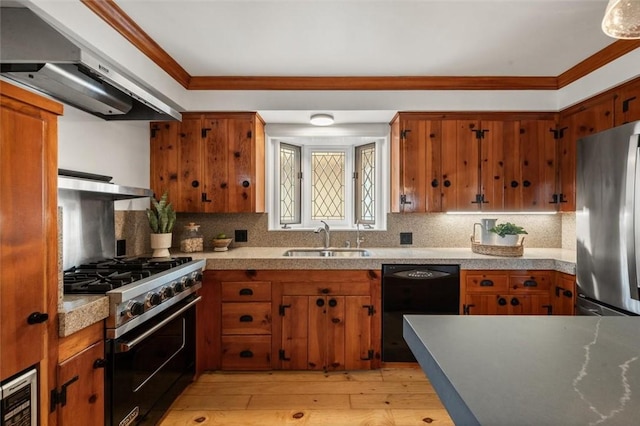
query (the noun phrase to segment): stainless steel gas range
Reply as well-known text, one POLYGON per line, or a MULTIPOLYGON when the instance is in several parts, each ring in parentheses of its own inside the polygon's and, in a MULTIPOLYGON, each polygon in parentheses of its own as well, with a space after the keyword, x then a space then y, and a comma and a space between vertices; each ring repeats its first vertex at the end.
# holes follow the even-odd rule
POLYGON ((152 194, 149 190, 119 186, 108 183, 109 177, 81 174, 77 176, 59 178, 58 199, 63 211, 63 277, 65 294, 105 294, 109 299, 109 315, 106 320, 105 335, 106 366, 105 373, 105 425, 155 424, 159 420, 178 394, 189 384, 195 373, 195 306, 201 300, 197 293, 201 287, 205 261, 184 257, 159 258, 141 257, 117 257, 115 251, 114 200, 147 197, 152 194))

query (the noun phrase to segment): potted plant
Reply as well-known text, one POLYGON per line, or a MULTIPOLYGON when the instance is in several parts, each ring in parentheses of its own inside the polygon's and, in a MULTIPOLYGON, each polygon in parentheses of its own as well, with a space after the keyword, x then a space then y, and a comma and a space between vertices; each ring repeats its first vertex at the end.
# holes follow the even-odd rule
POLYGON ((520 233, 521 234, 528 234, 526 230, 522 227, 516 225, 509 222, 502 224, 498 224, 491 228, 489 231, 497 234, 500 238, 495 239, 497 245, 512 246, 516 246, 518 243, 520 233))
POLYGON ((168 192, 165 192, 158 201, 151 197, 152 208, 146 210, 151 230, 151 247, 153 251, 152 257, 170 257, 169 249, 171 247, 173 227, 176 219, 176 214, 172 206, 168 201, 168 192))

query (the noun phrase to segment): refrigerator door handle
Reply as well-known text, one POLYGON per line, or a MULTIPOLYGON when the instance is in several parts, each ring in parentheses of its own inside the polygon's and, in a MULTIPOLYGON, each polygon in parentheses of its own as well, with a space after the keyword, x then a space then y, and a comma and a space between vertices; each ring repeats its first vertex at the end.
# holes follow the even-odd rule
POLYGON ((640 152, 639 135, 633 135, 630 139, 629 160, 627 171, 627 198, 623 207, 626 217, 626 222, 627 229, 625 238, 626 242, 628 273, 630 295, 634 300, 639 300, 638 277, 640 274, 640 263, 636 258, 636 247, 640 247, 640 224, 637 220, 637 212, 640 212, 640 170, 638 170, 640 163, 640 152))

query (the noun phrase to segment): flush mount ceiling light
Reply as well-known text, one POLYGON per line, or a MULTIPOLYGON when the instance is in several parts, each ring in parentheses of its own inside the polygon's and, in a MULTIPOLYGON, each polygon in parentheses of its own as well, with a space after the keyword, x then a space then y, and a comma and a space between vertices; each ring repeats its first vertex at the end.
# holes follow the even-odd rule
POLYGON ((640 39, 640 0, 609 0, 602 23, 602 29, 605 34, 611 37, 621 39, 640 39))
POLYGON ((333 124, 334 123, 334 119, 332 115, 330 114, 321 113, 317 114, 312 114, 310 118, 310 122, 312 125, 321 126, 328 126, 333 124))

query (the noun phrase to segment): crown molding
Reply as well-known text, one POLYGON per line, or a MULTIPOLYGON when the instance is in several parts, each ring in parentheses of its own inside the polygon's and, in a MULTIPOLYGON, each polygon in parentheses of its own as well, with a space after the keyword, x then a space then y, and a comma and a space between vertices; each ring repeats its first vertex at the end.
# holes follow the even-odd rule
POLYGON ((189 90, 363 90, 371 91, 388 90, 557 90, 572 83, 640 46, 640 40, 618 40, 557 76, 406 76, 356 77, 268 76, 192 76, 164 50, 112 0, 79 0, 100 17, 185 88, 189 90))

